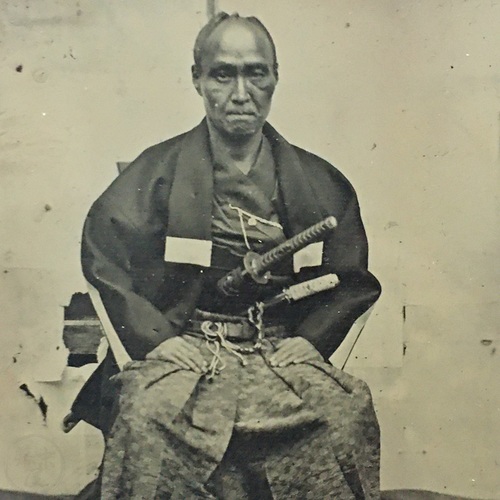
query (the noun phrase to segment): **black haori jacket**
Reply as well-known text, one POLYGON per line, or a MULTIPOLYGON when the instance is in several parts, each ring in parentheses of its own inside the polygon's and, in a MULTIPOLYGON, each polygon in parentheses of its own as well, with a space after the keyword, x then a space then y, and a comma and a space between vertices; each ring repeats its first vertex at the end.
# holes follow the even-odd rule
MULTIPOLYGON (((213 171, 206 120, 192 130, 147 149, 121 174, 92 206, 85 223, 82 245, 82 264, 85 277, 100 298, 113 327, 130 357, 139 360, 165 340, 182 332, 203 291, 204 264, 165 260, 165 242, 167 238, 182 238, 195 244, 210 242, 213 186, 213 171)), ((302 270, 297 277, 298 281, 329 273, 336 273, 341 281, 338 287, 295 303, 283 314, 293 314, 295 328, 289 335, 306 337, 327 360, 340 344, 356 319, 376 301, 381 291, 378 281, 368 270, 368 248, 355 191, 345 177, 329 163, 314 155, 290 144, 267 123, 263 130, 271 146, 276 167, 280 202, 279 214, 288 238, 332 214, 339 224, 323 244, 322 265, 302 270)), ((74 415, 104 430, 108 428, 109 412, 114 396, 109 377, 118 371, 113 355, 108 351, 108 356, 89 379, 73 404, 72 411, 74 415)))

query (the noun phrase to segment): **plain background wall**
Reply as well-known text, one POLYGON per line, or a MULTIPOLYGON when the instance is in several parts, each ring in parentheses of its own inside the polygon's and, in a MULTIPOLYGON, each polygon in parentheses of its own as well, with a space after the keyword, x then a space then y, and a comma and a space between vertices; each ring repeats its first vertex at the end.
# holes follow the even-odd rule
MULTIPOLYGON (((370 382, 382 428, 382 488, 420 488, 485 498, 497 497, 500 491, 500 436, 498 263, 499 259, 498 196, 500 101, 499 58, 500 5, 493 1, 430 0, 219 1, 220 9, 260 16, 276 40, 281 74, 270 121, 293 143, 319 154, 339 167, 357 188, 371 246, 371 266, 385 290, 345 368, 370 382)), ((75 392, 93 368, 65 369, 67 353, 62 343, 62 312, 73 292, 85 290, 79 267, 79 245, 82 222, 90 205, 116 175, 115 161, 132 161, 145 147, 193 127, 203 116, 201 102, 190 83, 191 46, 206 17, 205 0, 100 1, 96 0, 0 1, 0 280, 2 348, 0 354, 0 488, 61 493, 74 491, 92 477, 103 447, 99 434, 83 423, 66 436, 58 428, 75 392), (49 405, 45 423, 36 402, 18 388, 23 382, 49 405)))

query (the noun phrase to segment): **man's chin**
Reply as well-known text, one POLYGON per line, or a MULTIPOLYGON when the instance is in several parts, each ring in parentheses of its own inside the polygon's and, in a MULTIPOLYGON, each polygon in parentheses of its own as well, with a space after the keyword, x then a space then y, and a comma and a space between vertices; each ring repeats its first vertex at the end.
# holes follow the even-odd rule
POLYGON ((250 121, 245 120, 239 121, 232 121, 230 122, 222 120, 209 120, 209 121, 214 128, 223 136, 232 141, 242 141, 247 140, 261 132, 263 125, 262 119, 257 119, 250 121))
POLYGON ((253 136, 261 131, 262 127, 261 123, 255 123, 251 124, 232 124, 224 128, 225 135, 236 140, 242 140, 253 136))

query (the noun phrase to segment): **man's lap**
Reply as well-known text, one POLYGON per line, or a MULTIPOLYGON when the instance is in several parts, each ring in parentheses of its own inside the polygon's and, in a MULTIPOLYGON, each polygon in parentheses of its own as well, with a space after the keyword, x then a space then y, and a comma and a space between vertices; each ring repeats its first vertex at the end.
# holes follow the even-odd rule
POLYGON ((185 487, 180 482, 188 482, 186 494, 200 488, 200 495, 212 474, 227 485, 231 478, 258 476, 264 485, 268 477, 278 498, 301 493, 287 487, 287 482, 316 483, 325 482, 324 491, 333 491, 329 486, 335 484, 337 498, 348 498, 352 487, 346 487, 343 475, 357 468, 356 460, 377 463, 378 445, 378 428, 366 385, 321 361, 274 369, 266 362, 273 346, 267 345, 263 353, 245 356, 246 366, 242 365, 237 357, 229 353, 222 353, 225 368, 210 381, 196 373, 180 369, 172 364, 159 361, 134 362, 114 379, 120 392, 118 415, 108 440, 104 468, 104 486, 110 499, 121 483, 139 481, 140 470, 151 469, 151 480, 145 487, 153 490, 185 487), (247 464, 254 463, 254 469, 227 467, 241 456, 246 457, 247 464), (250 436, 254 442, 267 444, 260 450, 242 445, 241 436, 250 436), (238 447, 245 450, 243 455, 233 449, 236 435, 238 447), (266 469, 264 478, 254 471, 266 469), (366 453, 367 435, 370 442, 366 453))

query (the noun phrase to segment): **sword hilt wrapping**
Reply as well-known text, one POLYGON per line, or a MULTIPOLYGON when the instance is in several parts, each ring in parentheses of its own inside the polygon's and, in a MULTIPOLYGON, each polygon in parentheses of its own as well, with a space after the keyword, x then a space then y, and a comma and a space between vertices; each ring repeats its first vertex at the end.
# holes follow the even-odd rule
POLYGON ((256 275, 261 275, 277 263, 287 256, 292 254, 304 248, 311 243, 320 239, 337 226, 337 219, 333 216, 329 216, 322 221, 317 223, 277 246, 264 254, 253 262, 253 270, 256 275))
POLYGON ((288 302, 297 301, 323 291, 329 290, 334 288, 341 282, 336 274, 332 273, 311 279, 304 282, 293 285, 283 290, 283 292, 262 303, 264 309, 271 307, 286 301, 288 302))
POLYGON ((296 301, 323 291, 331 289, 337 286, 340 282, 338 276, 332 273, 303 282, 292 286, 285 290, 284 292, 288 299, 291 300, 296 301))

